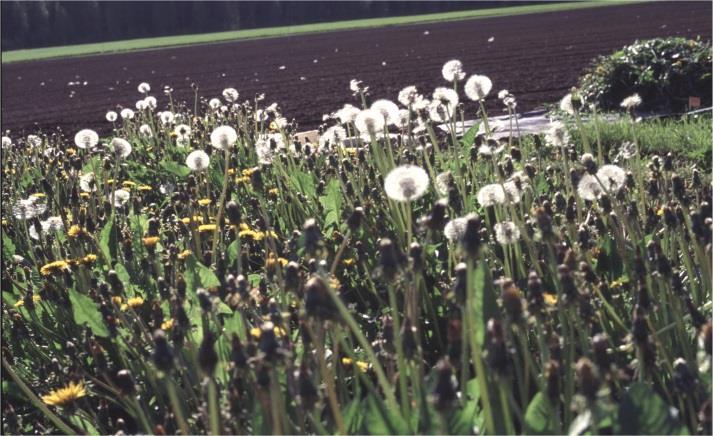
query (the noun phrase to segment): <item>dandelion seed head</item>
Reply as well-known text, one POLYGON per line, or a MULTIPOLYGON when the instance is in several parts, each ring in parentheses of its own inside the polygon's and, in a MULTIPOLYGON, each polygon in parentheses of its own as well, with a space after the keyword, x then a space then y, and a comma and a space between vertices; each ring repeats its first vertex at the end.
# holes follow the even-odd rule
POLYGON ((152 96, 148 96, 143 100, 146 108, 153 110, 157 108, 157 102, 156 98, 152 96))
POLYGON ((90 193, 91 192, 96 192, 97 188, 95 181, 95 175, 93 172, 89 172, 84 174, 79 177, 79 181, 80 189, 84 192, 90 193))
POLYGON ((113 138, 110 143, 109 146, 115 155, 124 158, 128 157, 132 151, 132 147, 130 143, 126 140, 122 138, 113 138))
POLYGON ((12 146, 12 139, 7 136, 3 136, 2 139, 2 149, 6 149, 12 146))
POLYGON ((623 109, 631 110, 641 105, 642 101, 641 97, 636 93, 623 99, 621 103, 620 102, 620 107, 625 108, 623 109))
POLYGON ((604 192, 603 188, 597 179, 593 176, 589 174, 584 174, 580 179, 577 187, 577 191, 580 197, 585 200, 592 201, 596 201, 604 192))
POLYGON ((97 133, 93 130, 89 129, 83 129, 78 132, 75 136, 74 140, 75 144, 78 148, 85 149, 92 149, 97 145, 99 141, 99 137, 97 133))
POLYGON ((436 177, 435 184, 438 194, 442 196, 447 196, 450 185, 453 180, 452 174, 449 170, 445 172, 439 173, 436 177))
POLYGON ((463 70, 463 66, 460 60, 455 59, 446 62, 442 68, 442 74, 445 80, 451 82, 455 80, 459 81, 465 79, 465 73, 463 70))
POLYGON ((208 105, 211 109, 216 110, 220 107, 222 103, 221 102, 218 98, 213 98, 209 100, 208 105))
POLYGON ((133 119, 135 114, 133 110, 129 108, 125 108, 121 110, 120 114, 122 119, 126 120, 129 119, 133 119))
POLYGON ((429 179, 427 172, 419 166, 411 165, 404 165, 395 168, 387 175, 384 181, 384 188, 387 196, 393 200, 401 202, 408 202, 416 200, 424 195, 428 189, 429 179))
POLYGON ((159 117, 163 125, 169 125, 173 123, 175 119, 175 115, 172 112, 168 111, 164 111, 160 113, 159 117))
POLYGON ((226 88, 222 91, 222 95, 224 99, 228 102, 233 103, 237 101, 239 96, 239 94, 237 90, 233 88, 226 88))
POLYGON ((464 91, 466 95, 470 99, 474 101, 479 101, 484 99, 490 92, 492 88, 492 83, 490 79, 486 76, 482 75, 472 75, 466 82, 464 86, 464 91))
POLYGON ((345 104, 342 108, 336 112, 336 115, 339 119, 341 123, 351 123, 355 122, 356 118, 361 110, 354 106, 349 104, 345 104))
POLYGON ((445 225, 444 230, 444 235, 450 242, 455 243, 460 241, 463 237, 467 228, 467 224, 469 217, 460 217, 451 220, 445 225))
POLYGON ((346 133, 345 129, 340 126, 332 126, 325 131, 319 138, 319 147, 318 151, 321 152, 331 148, 331 147, 342 144, 346 137, 346 133))
POLYGON ((237 133, 234 128, 226 125, 218 127, 214 129, 210 136, 211 144, 214 148, 223 150, 232 147, 236 142, 238 137, 237 133))
POLYGON ((398 100, 402 105, 407 107, 414 104, 420 97, 422 100, 422 96, 420 96, 416 87, 414 86, 407 86, 400 91, 398 96, 398 100))
POLYGON ((520 231, 516 225, 512 222, 508 221, 506 222, 498 223, 494 225, 495 234, 497 242, 503 245, 512 244, 516 243, 520 237, 520 231))
POLYGON ((486 208, 497 204, 501 204, 505 203, 506 199, 506 195, 502 185, 500 184, 490 184, 482 187, 479 189, 477 196, 478 203, 482 206, 486 208))
POLYGON ((150 126, 146 124, 142 124, 139 129, 139 133, 144 136, 147 137, 152 137, 153 135, 152 131, 150 126))
POLYGON ((433 93, 433 99, 429 107, 429 118, 435 122, 446 122, 455 116, 455 113, 459 100, 457 93, 453 89, 442 87, 437 87, 433 93))
POLYGON ((597 172, 597 176, 607 191, 616 191, 624 185, 626 181, 626 171, 620 167, 616 165, 607 164, 602 166, 597 172))
POLYGON ((149 84, 145 82, 143 82, 139 84, 137 88, 139 93, 145 94, 146 93, 150 92, 151 88, 149 84))
POLYGON ((191 132, 191 127, 185 124, 178 124, 174 129, 174 133, 176 134, 179 139, 186 139, 190 138, 191 132))
POLYGON ((510 180, 503 183, 503 189, 506 196, 507 201, 511 203, 516 204, 520 202, 522 195, 522 190, 514 180, 510 180))
POLYGON ((376 101, 371 105, 371 109, 376 111, 380 113, 385 120, 386 124, 391 125, 395 125, 399 120, 399 109, 397 105, 391 101, 387 99, 381 99, 376 101))
POLYGON ((202 150, 195 150, 188 155, 186 159, 186 164, 192 171, 199 172, 204 170, 208 168, 210 163, 210 159, 207 153, 202 150))
POLYGON ((561 110, 571 115, 575 114, 575 108, 573 104, 572 98, 572 94, 568 93, 561 99, 559 104, 560 110, 561 110))
POLYGON ((106 120, 110 122, 114 122, 117 120, 118 116, 116 112, 114 111, 108 111, 106 114, 106 120))
POLYGON ((123 189, 119 189, 114 191, 113 195, 114 199, 114 206, 117 207, 121 207, 125 205, 130 199, 131 196, 129 191, 123 189))
POLYGON ((384 130, 384 118, 381 113, 372 109, 366 109, 359 112, 354 122, 358 131, 363 134, 376 134, 384 130))
POLYGON ((570 136, 564 123, 557 121, 550 123, 547 132, 546 130, 545 139, 547 144, 554 147, 564 147, 568 145, 570 140, 570 136))
POLYGON ((30 197, 27 199, 20 199, 12 206, 13 216, 19 220, 26 220, 34 218, 44 213, 47 209, 47 205, 40 202, 38 197, 30 197))

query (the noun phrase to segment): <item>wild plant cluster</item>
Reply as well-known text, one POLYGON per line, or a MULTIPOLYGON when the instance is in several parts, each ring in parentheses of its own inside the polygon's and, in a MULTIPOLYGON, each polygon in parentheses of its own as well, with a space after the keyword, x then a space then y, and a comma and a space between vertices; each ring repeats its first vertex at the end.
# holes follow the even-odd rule
POLYGON ((545 135, 518 135, 517 98, 504 90, 497 95, 510 118, 499 126, 489 121, 483 100, 493 98, 491 81, 483 75, 466 76, 460 61, 448 61, 442 71, 447 84, 426 97, 412 86, 400 91, 397 102, 372 99, 365 84, 352 80, 355 103, 326 116, 317 141, 297 136, 297 127, 261 96, 242 102, 235 88, 190 109, 173 101, 161 112, 148 84, 141 84, 136 108, 106 114, 114 129, 107 138, 83 129, 73 139, 43 134, 2 139, 2 339, 3 431, 9 433, 194 434, 341 433, 707 433, 711 433, 711 185, 708 177, 675 156, 649 156, 637 139, 635 111, 642 99, 634 95, 621 103, 631 117, 631 140, 609 149, 594 135, 581 134, 583 100, 576 89, 561 101, 568 122, 553 121, 545 135), (479 105, 478 113, 464 113, 462 94, 479 105))

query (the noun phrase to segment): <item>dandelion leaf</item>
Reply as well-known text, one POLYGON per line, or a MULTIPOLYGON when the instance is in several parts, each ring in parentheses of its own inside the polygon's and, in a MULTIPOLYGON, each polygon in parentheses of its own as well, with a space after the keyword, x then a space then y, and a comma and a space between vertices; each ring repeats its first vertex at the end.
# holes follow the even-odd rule
POLYGON ((480 396, 478 383, 477 379, 472 379, 467 382, 465 391, 466 395, 464 406, 451 417, 449 424, 449 428, 450 434, 474 434, 474 428, 482 429, 483 421, 483 417, 481 413, 478 404, 480 396))
POLYGON ((525 416, 525 423, 528 434, 557 434, 556 414, 555 410, 547 397, 543 393, 538 392, 528 405, 525 416))
POLYGON ((167 172, 176 176, 180 178, 185 178, 190 174, 191 170, 187 166, 179 164, 175 162, 167 160, 162 160, 160 163, 161 167, 167 172))
POLYGON ((105 257, 109 262, 116 257, 117 242, 117 238, 116 233, 114 230, 114 223, 115 219, 113 215, 112 215, 105 225, 100 234, 99 246, 102 252, 105 257))
POLYGON ((648 385, 643 383, 636 383, 631 386, 622 399, 619 408, 619 433, 626 434, 655 434, 678 435, 688 434, 687 428, 681 424, 674 410, 664 402, 662 398, 648 385))
POLYGON ((369 396, 365 401, 366 405, 366 413, 364 417, 365 433, 375 435, 379 435, 408 434, 407 424, 397 416, 394 412, 390 410, 378 399, 373 396, 369 396))
POLYGON ((73 289, 69 289, 69 297, 72 307, 74 319, 75 323, 87 325, 92 331, 94 335, 101 337, 108 337, 109 333, 107 328, 103 322, 102 316, 97 307, 95 302, 89 297, 78 292, 73 289))
POLYGON ((327 186, 325 190, 326 195, 320 197, 320 202, 324 208, 325 216, 324 227, 326 228, 331 225, 339 223, 342 201, 342 195, 340 182, 334 178, 327 186))
POLYGON ((480 123, 476 123, 468 129, 462 137, 460 142, 463 147, 471 147, 475 142, 476 137, 480 127, 480 123))
POLYGON ((298 171, 291 175, 290 180, 292 184, 292 188, 299 192, 303 193, 308 199, 312 199, 315 197, 316 189, 314 178, 312 175, 302 172, 298 171))
POLYGON ((3 231, 2 234, 2 259, 5 261, 9 261, 16 252, 16 248, 10 237, 3 231))

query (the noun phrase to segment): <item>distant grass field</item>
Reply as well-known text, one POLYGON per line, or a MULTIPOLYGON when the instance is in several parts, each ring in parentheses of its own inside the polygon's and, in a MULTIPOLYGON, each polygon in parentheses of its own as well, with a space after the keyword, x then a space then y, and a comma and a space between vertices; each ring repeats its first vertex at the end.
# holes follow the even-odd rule
POLYGON ((2 52, 2 64, 45 59, 140 50, 245 39, 265 38, 313 33, 399 25, 419 24, 433 22, 463 20, 560 11, 635 3, 624 1, 583 1, 564 3, 547 3, 532 5, 430 14, 356 20, 243 30, 212 33, 148 38, 98 43, 10 51, 2 52))

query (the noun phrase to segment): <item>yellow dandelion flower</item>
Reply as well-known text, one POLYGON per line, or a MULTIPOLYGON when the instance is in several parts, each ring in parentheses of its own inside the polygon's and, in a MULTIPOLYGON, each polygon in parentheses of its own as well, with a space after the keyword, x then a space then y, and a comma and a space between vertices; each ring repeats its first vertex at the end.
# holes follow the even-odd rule
POLYGON ((140 191, 151 191, 153 188, 151 186, 147 185, 139 185, 137 189, 140 191))
POLYGON ((78 195, 80 195, 80 197, 85 198, 89 198, 90 196, 91 195, 87 192, 82 192, 78 195))
POLYGON ((111 296, 111 301, 118 306, 120 306, 121 305, 123 300, 122 299, 120 296, 113 296, 112 298, 111 296))
POLYGON ((355 147, 347 147, 343 149, 347 154, 354 155, 355 155, 358 153, 358 149, 355 147))
POLYGON ((350 266, 355 264, 355 259, 351 258, 347 258, 343 260, 342 259, 342 263, 346 266, 350 266))
POLYGON ((216 224, 203 224, 198 227, 198 231, 202 233, 209 232, 213 232, 216 230, 217 226, 216 224))
POLYGON ((134 309, 139 307, 144 304, 144 299, 140 297, 134 297, 127 299, 127 303, 121 306, 121 310, 124 311, 130 308, 134 309))
POLYGON ((67 235, 72 238, 76 238, 84 233, 84 229, 80 226, 75 224, 71 226, 67 232, 67 235))
POLYGON ((184 260, 189 257, 192 253, 192 251, 190 250, 185 250, 183 251, 177 255, 178 259, 180 260, 184 260))
POLYGON ((143 245, 146 247, 155 247, 156 245, 159 241, 159 237, 154 236, 152 237, 146 237, 142 238, 143 245))
POLYGON ((161 329, 165 331, 171 330, 173 328, 174 324, 174 320, 172 319, 167 319, 169 320, 165 320, 161 325, 161 329))
POLYGON ((255 339, 259 339, 261 335, 262 331, 259 327, 254 327, 250 329, 250 335, 254 337, 255 339))
POLYGON ((341 285, 340 281, 336 278, 334 277, 330 277, 329 281, 330 285, 331 288, 335 290, 339 290, 341 286, 341 285))
POLYGON ((8 221, 7 219, 3 219, 1 220, 2 226, 7 226, 9 222, 8 221))
POLYGON ((273 121, 272 120, 269 124, 269 129, 274 131, 278 129, 277 124, 273 121))
POLYGON ((86 395, 86 390, 83 381, 78 382, 80 383, 71 382, 65 387, 57 389, 41 397, 43 402, 46 404, 54 406, 64 406, 69 404, 86 395))
POLYGON ((235 168, 231 168, 228 170, 228 174, 231 175, 231 176, 236 174, 236 170, 235 168))
MULTIPOLYGON (((19 299, 14 305, 15 308, 21 307, 25 305, 25 303, 24 299, 19 299)), ((38 302, 42 300, 40 296, 35 294, 32 297, 33 302, 37 303, 38 302)))
POLYGON ((557 295, 549 293, 544 293, 543 295, 545 303, 549 306, 554 306, 557 304, 558 300, 557 295))
POLYGON ((212 202, 212 200, 207 198, 203 198, 205 199, 200 199, 198 200, 198 204, 201 206, 207 206, 211 204, 212 202))
POLYGON ((68 155, 75 155, 76 153, 76 149, 72 148, 68 148, 66 151, 68 155))
POLYGON ((244 176, 236 178, 236 183, 240 184, 240 183, 244 184, 248 184, 250 181, 250 177, 248 176, 244 176))
POLYGON ((48 276, 60 271, 68 269, 70 265, 66 260, 56 260, 58 261, 51 262, 41 267, 40 272, 42 276, 48 276))
MULTIPOLYGON (((369 369, 369 363, 364 361, 356 361, 356 367, 361 371, 359 372, 366 373, 369 369)), ((351 367, 354 363, 353 359, 346 357, 342 357, 341 361, 344 366, 351 367)))
POLYGON ((77 262, 82 265, 90 265, 94 263, 97 259, 97 255, 93 254, 87 254, 87 255, 79 259, 77 259, 77 262))
POLYGON ((242 175, 245 176, 250 177, 258 168, 256 167, 252 167, 254 168, 250 168, 242 170, 242 175))
POLYGON ((127 181, 129 180, 122 182, 122 185, 127 188, 131 188, 137 185, 136 184, 136 183, 132 181, 127 181))
POLYGON ((288 262, 288 260, 284 258, 281 257, 275 258, 274 254, 272 254, 268 257, 267 262, 268 269, 269 268, 274 267, 278 263, 282 266, 286 266, 288 262))
POLYGON ((656 211, 656 215, 659 216, 659 217, 664 215, 664 209, 665 208, 661 207, 656 211))
POLYGON ((240 223, 239 226, 240 230, 250 230, 250 228, 248 224, 244 223, 240 223))
POLYGON ((42 193, 34 193, 29 196, 31 197, 38 198, 42 198, 46 197, 46 194, 42 193))
POLYGON ((251 230, 241 230, 239 233, 239 237, 242 238, 246 238, 255 240, 259 240, 255 231, 251 230))
POLYGON ((114 182, 114 179, 108 179, 104 182, 107 184, 114 184, 115 180, 114 182))
POLYGON ((277 196, 279 193, 279 189, 277 188, 271 188, 273 189, 269 189, 268 192, 269 195, 277 196))
POLYGON ((198 215, 194 215, 193 217, 185 217, 180 220, 185 224, 188 225, 192 222, 196 222, 201 223, 203 222, 203 217, 198 215))

